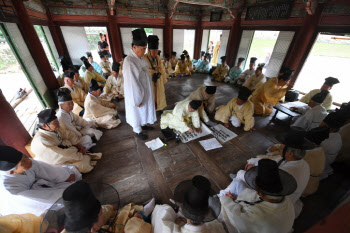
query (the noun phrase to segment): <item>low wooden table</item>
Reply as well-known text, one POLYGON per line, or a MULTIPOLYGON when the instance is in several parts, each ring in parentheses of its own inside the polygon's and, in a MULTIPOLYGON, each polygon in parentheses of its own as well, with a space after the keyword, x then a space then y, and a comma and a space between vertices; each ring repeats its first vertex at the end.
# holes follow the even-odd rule
POLYGON ((278 120, 280 120, 276 117, 279 111, 287 115, 288 115, 288 125, 290 125, 293 118, 294 117, 301 115, 299 114, 301 113, 294 112, 285 107, 284 107, 280 105, 275 105, 277 106, 272 107, 277 110, 276 111, 272 119, 271 120, 272 122, 276 122, 276 118, 278 120))

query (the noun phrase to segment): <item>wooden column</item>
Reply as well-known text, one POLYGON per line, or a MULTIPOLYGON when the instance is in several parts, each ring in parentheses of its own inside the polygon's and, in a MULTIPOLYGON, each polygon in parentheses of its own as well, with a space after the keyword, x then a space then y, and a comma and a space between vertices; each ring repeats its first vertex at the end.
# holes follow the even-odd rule
POLYGON ((17 116, 11 105, 8 103, 0 88, 0 120, 1 124, 0 131, 0 144, 7 145, 13 147, 18 150, 28 155, 30 154, 26 151, 25 146, 31 139, 31 137, 17 116))
POLYGON ((228 42, 226 53, 227 60, 227 64, 231 67, 233 67, 237 56, 240 41, 242 32, 241 27, 241 14, 238 14, 236 18, 233 21, 233 23, 230 32, 228 42))
POLYGON ((59 56, 65 56, 69 58, 70 60, 70 56, 64 39, 63 34, 61 30, 60 26, 54 24, 51 14, 48 7, 46 7, 46 13, 48 20, 48 26, 51 33, 51 35, 55 44, 59 56))
POLYGON ((170 18, 171 12, 167 12, 165 16, 165 27, 163 31, 163 37, 164 49, 164 53, 168 53, 171 57, 172 48, 173 34, 172 22, 172 19, 170 18))
MULTIPOLYGON (((109 44, 113 60, 114 61, 119 62, 122 60, 123 52, 123 48, 122 43, 120 29, 117 20, 115 9, 110 9, 108 12, 108 27, 107 27, 109 39, 110 44, 109 44)), ((131 45, 130 43, 130 47, 131 49, 131 45)))
POLYGON ((198 21, 195 34, 195 38, 194 55, 193 59, 199 59, 200 57, 201 48, 203 32, 202 23, 202 17, 200 14, 198 21))
POLYGON ((19 21, 18 24, 19 28, 29 50, 46 85, 49 90, 55 89, 59 87, 57 80, 51 68, 51 66, 46 55, 38 36, 29 16, 25 7, 22 0, 12 0, 12 3, 19 21))
POLYGON ((317 28, 323 8, 323 4, 319 4, 316 10, 314 15, 306 15, 304 19, 303 24, 300 29, 297 33, 294 41, 290 48, 283 65, 295 71, 292 79, 290 85, 293 86, 309 53, 317 36, 317 28))

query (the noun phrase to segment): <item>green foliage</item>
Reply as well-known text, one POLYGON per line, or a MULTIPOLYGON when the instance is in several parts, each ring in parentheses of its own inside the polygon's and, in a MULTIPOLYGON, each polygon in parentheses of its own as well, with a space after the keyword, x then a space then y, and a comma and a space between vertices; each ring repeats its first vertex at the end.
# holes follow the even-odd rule
POLYGON ((91 35, 87 35, 87 40, 88 38, 90 50, 98 50, 98 41, 100 41, 99 35, 95 34, 97 35, 93 35, 89 34, 91 35))

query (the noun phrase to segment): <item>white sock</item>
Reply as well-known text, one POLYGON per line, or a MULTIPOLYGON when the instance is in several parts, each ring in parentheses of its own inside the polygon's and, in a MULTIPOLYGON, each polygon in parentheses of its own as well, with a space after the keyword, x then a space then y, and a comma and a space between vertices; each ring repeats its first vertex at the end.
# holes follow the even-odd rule
POLYGON ((149 203, 144 206, 144 212, 143 210, 144 215, 148 217, 153 211, 155 207, 155 200, 153 197, 152 199, 149 203))

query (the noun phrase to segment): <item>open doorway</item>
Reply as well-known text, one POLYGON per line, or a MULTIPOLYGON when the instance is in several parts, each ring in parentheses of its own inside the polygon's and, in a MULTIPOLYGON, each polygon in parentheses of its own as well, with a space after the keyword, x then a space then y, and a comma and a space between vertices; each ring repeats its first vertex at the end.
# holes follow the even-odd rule
POLYGON ((12 106, 18 117, 31 136, 34 131, 37 115, 43 108, 42 104, 34 90, 36 87, 29 82, 28 73, 20 57, 15 44, 11 40, 6 31, 6 27, 1 23, 0 32, 0 87, 6 99, 10 104, 12 106))
POLYGON ((177 56, 181 55, 184 50, 187 50, 188 53, 191 58, 193 58, 194 52, 195 32, 195 30, 189 29, 173 29, 173 51, 177 52, 177 56))
POLYGON ((99 34, 101 33, 105 36, 107 44, 109 45, 110 44, 108 40, 107 28, 105 27, 84 27, 89 45, 90 50, 92 54, 94 61, 98 63, 98 65, 101 61, 99 53, 99 48, 98 43, 100 40, 99 34))
POLYGON ((319 34, 307 59, 296 81, 294 88, 299 91, 307 93, 311 90, 320 88, 324 82, 324 79, 330 76, 339 79, 340 84, 334 85, 331 91, 333 99, 333 102, 339 103, 348 102, 350 101, 350 95, 348 89, 350 85, 350 79, 347 70, 350 63, 350 35, 343 34, 319 33, 319 34))
POLYGON ((226 54, 226 51, 230 30, 220 30, 205 29, 203 32, 201 48, 201 50, 210 54, 210 61, 212 66, 216 66, 221 63, 221 62, 220 58, 226 54))

